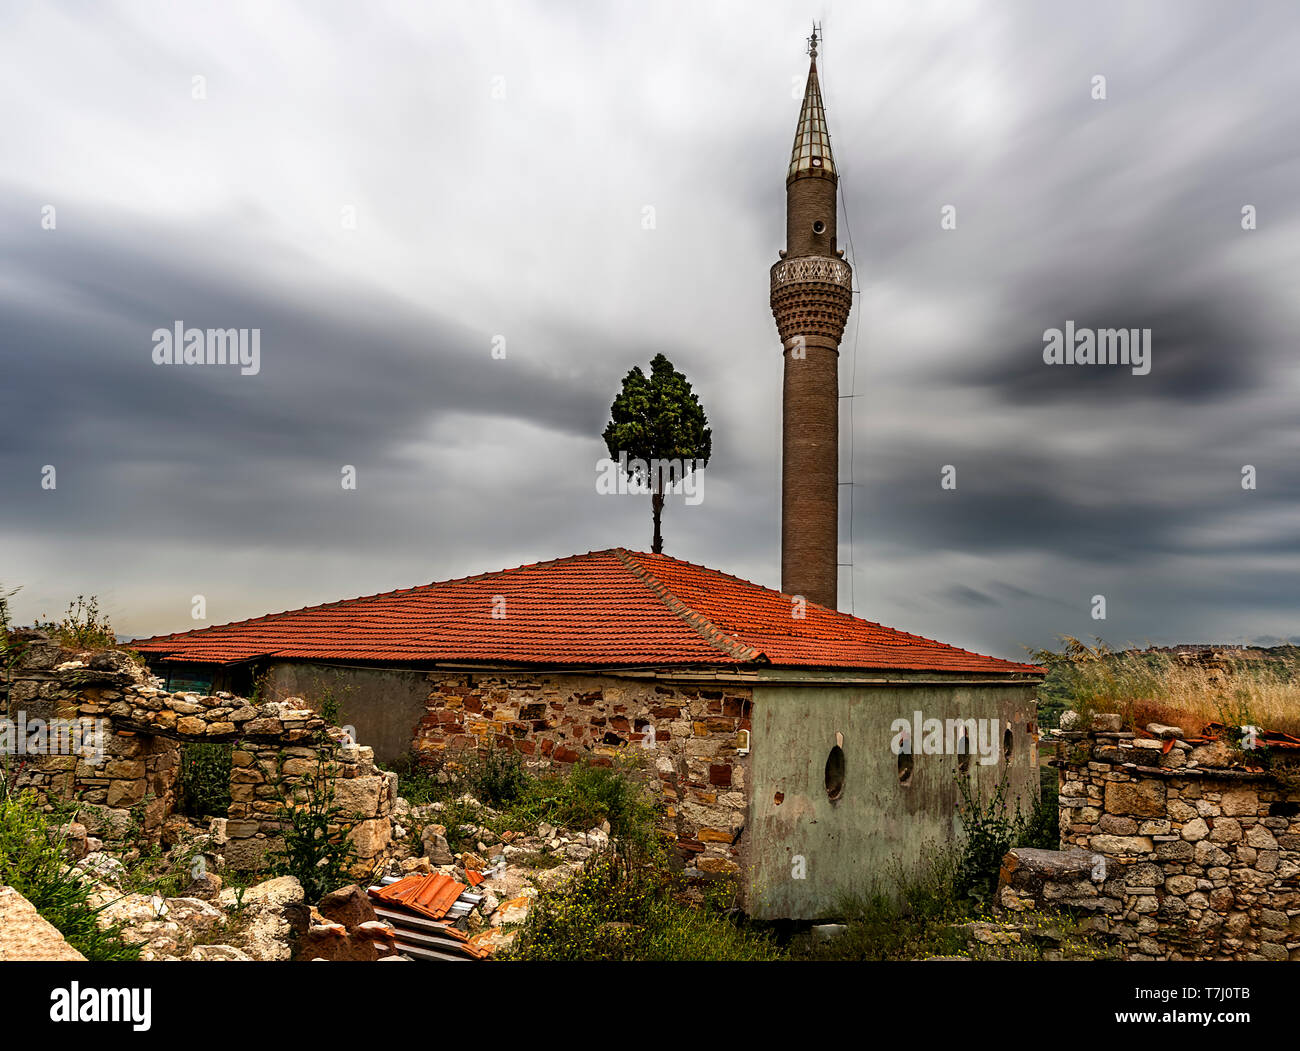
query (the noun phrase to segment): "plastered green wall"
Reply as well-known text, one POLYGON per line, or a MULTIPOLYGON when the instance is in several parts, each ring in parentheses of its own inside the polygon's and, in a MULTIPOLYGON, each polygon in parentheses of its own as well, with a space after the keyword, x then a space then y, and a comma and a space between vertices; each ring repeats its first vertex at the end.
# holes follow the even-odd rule
POLYGON ((920 710, 925 718, 998 720, 994 763, 985 766, 974 753, 967 776, 979 793, 992 793, 1001 777, 1007 776, 1009 807, 1032 805, 1038 786, 1034 685, 812 686, 772 684, 755 687, 752 717, 749 806, 742 863, 747 911, 759 918, 812 919, 835 916, 844 894, 868 888, 874 876, 885 878, 891 857, 910 867, 919 863, 926 844, 952 842, 960 794, 957 783, 958 761, 956 754, 914 754, 910 784, 900 784, 891 724, 920 710), (843 737, 846 766, 844 790, 837 801, 827 798, 824 769, 838 731, 843 737), (1013 732, 1011 762, 1002 759, 1002 733, 1009 726, 1013 732))
POLYGON ((270 666, 269 696, 273 698, 303 697, 313 709, 319 711, 322 699, 328 691, 341 708, 340 725, 352 725, 360 745, 372 747, 378 761, 389 763, 410 752, 417 727, 425 711, 425 702, 430 689, 425 672, 416 670, 342 667, 283 661, 270 666))

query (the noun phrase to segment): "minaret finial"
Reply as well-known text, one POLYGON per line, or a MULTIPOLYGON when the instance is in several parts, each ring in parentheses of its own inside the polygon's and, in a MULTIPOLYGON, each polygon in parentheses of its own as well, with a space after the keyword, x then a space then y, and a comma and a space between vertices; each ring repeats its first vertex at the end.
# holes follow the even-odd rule
POLYGON ((820 25, 813 22, 812 33, 808 38, 808 52, 811 57, 804 97, 792 151, 791 164, 788 173, 788 180, 812 176, 836 179, 835 166, 832 158, 824 108, 819 87, 816 61, 821 40, 820 25))

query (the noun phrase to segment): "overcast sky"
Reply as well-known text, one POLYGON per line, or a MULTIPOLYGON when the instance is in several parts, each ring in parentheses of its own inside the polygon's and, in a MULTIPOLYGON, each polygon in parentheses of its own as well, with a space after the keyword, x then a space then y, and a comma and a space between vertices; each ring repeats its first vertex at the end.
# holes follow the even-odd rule
POLYGON ((713 424, 713 454, 698 507, 669 499, 665 552, 779 587, 780 346, 768 304, 768 270, 784 240, 784 180, 806 66, 809 19, 824 21, 822 82, 859 287, 841 353, 845 419, 841 478, 855 483, 842 527, 841 609, 906 630, 1013 658, 1064 633, 1139 644, 1300 637, 1300 13, 1293 3, 661 3, 5 3, 0 20, 0 583, 18 586, 17 620, 59 614, 76 594, 97 594, 119 632, 137 635, 192 628, 191 597, 205 595, 209 624, 619 545, 649 549, 649 498, 596 494, 601 432, 623 373, 663 350, 693 382, 713 424), (1080 327, 1150 327, 1152 370, 1043 364, 1043 332, 1070 320, 1080 327), (175 325, 260 329, 261 371, 153 364, 153 331, 175 325), (957 489, 940 488, 943 465, 956 467, 957 489), (1093 595, 1106 596, 1106 621, 1091 618, 1093 595), (342 466, 356 466, 356 490, 341 487, 342 466), (943 206, 956 207, 956 230, 941 229, 943 206), (1242 489, 1243 465, 1257 469, 1257 489, 1242 489))

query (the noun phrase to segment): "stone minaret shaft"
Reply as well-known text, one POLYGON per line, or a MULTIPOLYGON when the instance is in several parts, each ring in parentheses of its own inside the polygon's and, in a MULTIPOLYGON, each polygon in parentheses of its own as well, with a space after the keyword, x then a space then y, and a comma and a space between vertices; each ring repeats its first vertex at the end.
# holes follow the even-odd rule
POLYGON ((784 348, 782 445, 782 590, 835 610, 837 606, 838 562, 838 348, 852 304, 852 273, 836 246, 836 196, 838 177, 832 156, 816 68, 816 36, 809 51, 812 58, 787 180, 787 245, 771 272, 771 306, 784 348))

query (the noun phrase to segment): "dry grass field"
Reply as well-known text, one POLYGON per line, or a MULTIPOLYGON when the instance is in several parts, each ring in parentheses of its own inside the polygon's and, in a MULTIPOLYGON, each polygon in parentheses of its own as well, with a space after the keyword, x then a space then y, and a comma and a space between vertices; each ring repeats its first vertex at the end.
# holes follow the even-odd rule
POLYGON ((1199 734, 1208 724, 1217 723, 1232 727, 1250 725, 1266 730, 1300 735, 1300 648, 1286 647, 1182 653, 1159 650, 1114 651, 1101 642, 1091 646, 1067 635, 1062 652, 1038 651, 1034 658, 1052 669, 1046 689, 1084 716, 1103 711, 1121 713, 1127 726, 1140 728, 1151 722, 1180 726, 1189 735, 1199 734))

